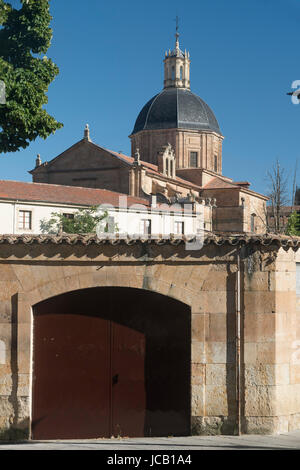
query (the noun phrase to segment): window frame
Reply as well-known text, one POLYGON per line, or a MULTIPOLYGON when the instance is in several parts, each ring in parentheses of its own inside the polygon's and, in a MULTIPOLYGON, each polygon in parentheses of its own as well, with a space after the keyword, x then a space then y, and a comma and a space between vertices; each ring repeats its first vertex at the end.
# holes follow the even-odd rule
POLYGON ((32 223, 33 218, 32 215, 32 210, 19 209, 18 211, 17 228, 18 230, 22 230, 31 231, 32 229, 33 224, 32 223), (29 226, 26 226, 26 214, 29 214, 29 226), (20 220, 20 216, 22 215, 22 220, 20 220), (21 225, 22 223, 22 227, 21 225))
POLYGON ((198 152, 196 151, 190 151, 189 160, 189 167, 192 168, 197 168, 198 166, 198 152), (197 164, 193 165, 192 164, 192 157, 195 158, 195 163, 197 164))
POLYGON ((174 220, 174 227, 173 231, 175 235, 184 235, 185 225, 184 221, 174 220), (180 227, 178 226, 181 226, 181 231, 178 231, 176 228, 180 227))
POLYGON ((152 228, 152 221, 151 219, 147 219, 143 218, 144 219, 140 219, 140 232, 142 232, 141 235, 148 236, 152 235, 151 234, 152 228), (148 223, 148 228, 146 225, 147 221, 148 223), (147 231, 145 230, 147 227, 147 231))

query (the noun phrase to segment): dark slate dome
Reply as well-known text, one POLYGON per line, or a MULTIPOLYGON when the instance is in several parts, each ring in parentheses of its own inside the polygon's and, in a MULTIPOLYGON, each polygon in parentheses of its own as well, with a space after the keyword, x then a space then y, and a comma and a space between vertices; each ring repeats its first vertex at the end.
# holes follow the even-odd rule
POLYGON ((132 135, 142 130, 168 129, 173 128, 179 128, 195 130, 208 130, 221 134, 220 128, 212 110, 202 99, 187 89, 179 88, 166 88, 160 93, 153 97, 143 108, 137 118, 132 135))

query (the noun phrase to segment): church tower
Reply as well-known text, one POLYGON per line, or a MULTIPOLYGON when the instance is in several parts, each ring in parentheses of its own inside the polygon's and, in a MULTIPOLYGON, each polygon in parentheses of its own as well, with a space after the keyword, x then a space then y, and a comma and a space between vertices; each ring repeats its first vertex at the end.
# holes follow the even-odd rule
POLYGON ((176 33, 175 38, 176 36, 175 49, 172 51, 166 51, 165 55, 164 66, 164 88, 174 87, 177 88, 183 88, 190 89, 190 65, 189 54, 186 50, 184 53, 180 50, 179 43, 178 23, 177 22, 176 33))
POLYGON ((180 50, 178 27, 177 23, 175 38, 175 48, 165 53, 164 64, 164 86, 162 91, 147 102, 137 117, 134 128, 130 136, 131 142, 131 155, 134 156, 138 147, 141 160, 158 165, 158 158, 162 149, 169 143, 175 152, 176 168, 181 173, 192 169, 207 170, 215 174, 222 174, 222 145, 223 137, 213 111, 202 99, 190 91, 190 52, 180 50))

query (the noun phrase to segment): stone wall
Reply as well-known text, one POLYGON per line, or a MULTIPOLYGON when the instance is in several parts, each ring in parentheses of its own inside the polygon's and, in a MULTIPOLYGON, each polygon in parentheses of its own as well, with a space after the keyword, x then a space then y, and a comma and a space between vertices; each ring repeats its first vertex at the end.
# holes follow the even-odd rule
POLYGON ((214 156, 217 155, 217 173, 222 175, 222 145, 223 137, 218 134, 211 132, 185 130, 181 129, 166 129, 162 130, 141 131, 131 136, 131 155, 134 156, 137 148, 140 150, 141 160, 157 165, 157 156, 162 147, 169 143, 175 151, 176 161, 177 168, 190 168, 190 152, 198 152, 198 158, 197 167, 215 171, 215 165, 214 156))
POLYGON ((128 167, 117 158, 113 157, 110 153, 86 140, 82 140, 61 154, 48 165, 42 165, 36 168, 33 174, 33 182, 95 188, 106 189, 113 191, 129 194, 129 182, 128 167))
POLYGON ((297 251, 281 249, 277 251, 269 250, 263 253, 258 250, 248 249, 244 261, 244 410, 244 430, 248 433, 270 433, 285 432, 300 428, 300 341, 299 329, 296 315, 296 282, 295 263, 297 251))
POLYGON ((192 316, 191 365, 191 400, 192 434, 237 433, 237 411, 239 406, 241 411, 242 431, 249 433, 274 433, 300 428, 300 381, 299 364, 293 364, 295 341, 300 339, 296 326, 295 261, 296 251, 280 249, 278 244, 264 245, 251 240, 240 250, 241 262, 241 373, 240 406, 236 399, 236 378, 237 252, 239 244, 235 245, 230 237, 217 243, 213 240, 200 250, 188 250, 184 243, 174 245, 169 241, 162 245, 137 242, 130 245, 90 242, 74 237, 56 238, 46 237, 0 238, 0 434, 4 439, 30 437, 32 326, 32 306, 45 299, 73 290, 102 286, 112 286, 145 289, 178 299, 191 307, 192 316))

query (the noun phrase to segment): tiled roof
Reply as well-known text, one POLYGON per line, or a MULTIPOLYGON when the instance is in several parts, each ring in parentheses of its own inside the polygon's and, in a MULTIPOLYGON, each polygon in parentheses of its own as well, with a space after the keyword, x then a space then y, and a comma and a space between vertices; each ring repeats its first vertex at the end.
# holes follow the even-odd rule
POLYGON ((236 184, 232 183, 229 182, 217 177, 216 177, 211 180, 204 186, 203 185, 203 189, 221 189, 230 188, 234 189, 236 188, 240 188, 240 186, 236 184))
MULTIPOLYGON (((163 177, 162 173, 159 172, 158 167, 157 165, 144 161, 141 160, 140 162, 142 166, 146 167, 150 173, 156 174, 157 175, 161 177, 163 177)), ((121 153, 119 153, 106 149, 105 148, 106 151, 132 165, 134 161, 134 158, 125 155, 121 153)), ((198 190, 202 189, 201 188, 201 187, 191 182, 180 177, 176 176, 174 181, 173 177, 172 181, 176 183, 180 183, 189 186, 198 190)))
MULTIPOLYGON (((111 204, 117 208, 119 205, 119 196, 127 197, 124 194, 103 189, 86 188, 82 187, 59 185, 40 183, 20 182, 16 181, 0 180, 0 199, 6 199, 22 201, 43 202, 61 204, 69 204, 87 206, 92 206, 102 204, 111 204)), ((127 196, 128 205, 137 204, 149 205, 148 199, 127 196)))
MULTIPOLYGON (((164 245, 165 244, 178 245, 182 243, 193 241, 196 238, 175 235, 168 238, 162 237, 143 238, 142 236, 139 238, 127 236, 126 238, 121 238, 116 233, 114 237, 108 236, 100 238, 93 234, 81 235, 63 234, 59 235, 0 235, 0 244, 23 244, 27 245, 38 244, 75 245, 75 244, 87 246, 88 245, 93 245, 112 244, 110 245, 125 244, 130 245, 139 243, 144 244, 164 245)), ((285 247, 299 248, 300 244, 300 237, 295 237, 273 234, 259 235, 237 234, 217 234, 209 233, 205 235, 203 242, 205 246, 211 244, 222 246, 228 244, 232 246, 259 245, 269 246, 274 245, 285 247)))

